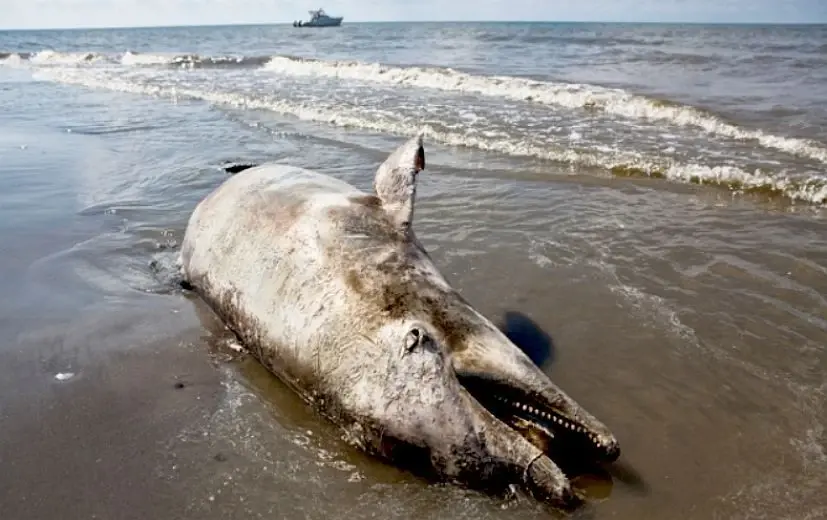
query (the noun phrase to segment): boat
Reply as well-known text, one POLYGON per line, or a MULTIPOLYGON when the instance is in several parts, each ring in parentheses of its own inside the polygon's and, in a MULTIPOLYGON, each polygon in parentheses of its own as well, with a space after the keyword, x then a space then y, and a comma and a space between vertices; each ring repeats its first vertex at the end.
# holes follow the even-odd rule
POLYGON ((317 10, 310 10, 309 13, 311 17, 309 21, 293 21, 293 27, 335 27, 341 25, 343 17, 334 17, 328 16, 321 8, 317 10))

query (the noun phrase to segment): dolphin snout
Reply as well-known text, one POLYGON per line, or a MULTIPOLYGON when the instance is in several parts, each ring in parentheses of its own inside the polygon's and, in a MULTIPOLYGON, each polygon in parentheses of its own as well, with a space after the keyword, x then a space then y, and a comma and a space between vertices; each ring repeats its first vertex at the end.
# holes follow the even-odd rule
POLYGON ((540 454, 528 465, 523 478, 526 489, 534 496, 540 500, 554 503, 557 507, 567 510, 573 510, 583 503, 581 497, 576 494, 558 466, 551 461, 547 455, 540 454))

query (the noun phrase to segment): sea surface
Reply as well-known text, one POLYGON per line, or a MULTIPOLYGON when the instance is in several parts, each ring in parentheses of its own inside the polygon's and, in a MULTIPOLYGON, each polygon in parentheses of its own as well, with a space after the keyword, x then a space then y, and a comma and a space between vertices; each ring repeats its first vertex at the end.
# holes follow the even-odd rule
POLYGON ((347 24, 339 28, 319 30, 264 26, 0 32, 0 516, 5 520, 89 518, 426 518, 467 519, 550 518, 554 513, 522 495, 500 497, 423 481, 360 453, 253 360, 200 300, 176 288, 172 266, 190 213, 199 200, 226 179, 225 164, 271 161, 317 169, 369 190, 376 166, 407 137, 425 131, 427 167, 420 177, 416 230, 444 274, 474 305, 514 337, 546 352, 537 361, 556 383, 612 428, 623 448, 619 462, 577 482, 591 498, 576 519, 827 519, 827 104, 827 26, 773 26, 485 23, 347 24))

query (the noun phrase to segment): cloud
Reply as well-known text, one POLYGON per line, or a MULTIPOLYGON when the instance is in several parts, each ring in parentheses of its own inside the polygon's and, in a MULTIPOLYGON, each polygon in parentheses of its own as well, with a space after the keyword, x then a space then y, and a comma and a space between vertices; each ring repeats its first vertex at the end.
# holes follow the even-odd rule
POLYGON ((732 22, 827 22, 827 0, 490 0, 328 0, 183 0, 3 0, 0 27, 10 28, 228 24, 233 23, 274 23, 306 18, 308 9, 321 6, 329 13, 346 17, 344 22, 371 21, 472 20, 625 21, 732 22))

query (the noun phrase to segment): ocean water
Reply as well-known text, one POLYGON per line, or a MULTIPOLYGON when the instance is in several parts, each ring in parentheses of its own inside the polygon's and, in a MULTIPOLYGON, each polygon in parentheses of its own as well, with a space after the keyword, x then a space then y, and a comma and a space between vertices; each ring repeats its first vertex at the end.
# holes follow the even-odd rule
POLYGON ((317 169, 369 190, 375 168, 402 140, 424 130, 428 169, 421 175, 417 231, 448 279, 487 316, 548 346, 544 368, 556 382, 615 431, 624 452, 618 464, 578 483, 591 497, 583 518, 827 518, 827 216, 827 27, 491 23, 349 24, 325 31, 268 26, 0 32, 0 291, 0 396, 0 499, 7 518, 117 517, 122 518, 370 518, 546 518, 550 513, 524 497, 492 497, 416 479, 354 451, 258 365, 245 357, 206 307, 174 288, 170 268, 194 204, 226 178, 226 163, 274 161, 317 169))
POLYGON ((199 100, 221 106, 252 109, 313 122, 406 136, 424 128, 432 142, 494 152, 507 156, 546 160, 580 174, 663 177, 676 182, 710 183, 734 190, 756 190, 820 205, 827 199, 824 92, 826 79, 825 27, 703 27, 553 24, 405 25, 401 24, 351 26, 334 33, 295 32, 273 27, 160 29, 5 34, 3 64, 34 70, 36 79, 176 100, 199 100))

